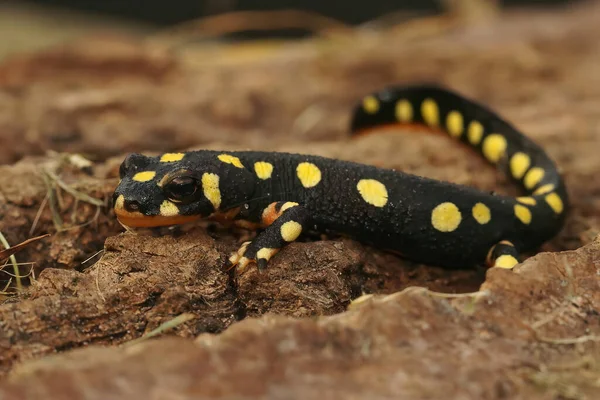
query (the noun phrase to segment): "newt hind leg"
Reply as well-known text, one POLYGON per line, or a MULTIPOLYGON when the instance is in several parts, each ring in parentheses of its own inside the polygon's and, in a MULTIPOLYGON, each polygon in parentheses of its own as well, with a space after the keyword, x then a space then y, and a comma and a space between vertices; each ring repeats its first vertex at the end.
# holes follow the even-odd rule
POLYGON ((518 258, 519 256, 518 250, 516 248, 510 241, 504 240, 493 246, 490 250, 488 254, 487 261, 488 266, 493 267, 499 268, 510 269, 514 268, 519 262, 518 258))

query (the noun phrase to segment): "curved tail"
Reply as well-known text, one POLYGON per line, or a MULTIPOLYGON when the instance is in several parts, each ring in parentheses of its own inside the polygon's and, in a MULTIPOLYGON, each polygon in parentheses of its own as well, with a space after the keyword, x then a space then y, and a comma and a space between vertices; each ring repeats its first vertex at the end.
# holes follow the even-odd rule
POLYGON ((445 132, 452 138, 462 142, 477 150, 490 163, 497 166, 522 187, 527 195, 516 199, 516 203, 538 211, 545 221, 536 226, 538 230, 546 230, 539 236, 548 238, 554 235, 562 226, 568 205, 568 199, 564 183, 555 165, 544 150, 492 111, 447 89, 431 85, 392 87, 366 96, 355 110, 351 127, 352 134, 356 134, 387 125, 416 125, 445 132))

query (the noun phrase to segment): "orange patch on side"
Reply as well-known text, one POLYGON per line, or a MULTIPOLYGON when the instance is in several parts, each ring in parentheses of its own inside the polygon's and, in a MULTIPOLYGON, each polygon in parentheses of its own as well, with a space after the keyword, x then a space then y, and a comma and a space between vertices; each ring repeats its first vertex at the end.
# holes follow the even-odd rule
POLYGON ((135 212, 128 212, 128 211, 115 208, 115 213, 120 223, 128 227, 135 228, 147 228, 163 226, 178 225, 194 221, 201 217, 198 215, 194 215, 186 216, 180 215, 168 217, 158 215, 156 216, 148 216, 135 212))
POLYGON ((237 216, 240 210, 240 207, 223 212, 216 212, 211 215, 208 219, 218 222, 224 225, 231 223, 233 219, 237 216))
POLYGON ((263 211, 262 216, 262 223, 266 226, 270 226, 281 214, 281 212, 276 211, 275 207, 277 203, 272 203, 263 211))
POLYGON ((240 228, 250 230, 256 230, 261 229, 266 227, 262 224, 253 222, 246 220, 234 220, 234 225, 240 228))

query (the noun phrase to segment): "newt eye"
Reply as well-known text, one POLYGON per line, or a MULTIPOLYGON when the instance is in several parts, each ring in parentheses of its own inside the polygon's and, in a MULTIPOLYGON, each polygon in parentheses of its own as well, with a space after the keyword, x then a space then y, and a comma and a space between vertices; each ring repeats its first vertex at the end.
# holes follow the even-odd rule
POLYGON ((174 178, 164 185, 163 189, 167 197, 171 200, 175 202, 183 202, 191 200, 196 192, 199 186, 199 182, 192 177, 186 176, 180 176, 174 178))

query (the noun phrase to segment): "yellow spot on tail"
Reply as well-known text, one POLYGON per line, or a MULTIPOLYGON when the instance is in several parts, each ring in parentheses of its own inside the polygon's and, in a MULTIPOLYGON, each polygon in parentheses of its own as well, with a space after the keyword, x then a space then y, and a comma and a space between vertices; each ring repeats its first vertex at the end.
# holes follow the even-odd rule
POLYGON ((421 114, 423 118, 427 125, 431 127, 437 127, 439 124, 439 112, 437 103, 433 99, 427 98, 422 102, 421 107, 421 114))
POLYGON ((244 167, 239 158, 228 154, 220 154, 218 157, 219 160, 225 163, 231 164, 238 168, 244 168, 244 167))
POLYGON ((299 236, 302 231, 302 225, 295 221, 288 221, 281 226, 280 231, 281 236, 284 240, 288 242, 292 242, 296 240, 299 236))
POLYGON ((467 135, 469 142, 473 145, 478 145, 481 141, 484 131, 484 129, 481 123, 477 121, 471 121, 468 128, 467 135))
POLYGON ((494 263, 494 267, 507 269, 511 269, 518 264, 518 261, 514 256, 505 254, 500 256, 496 259, 494 263))
POLYGON ((301 162, 297 167, 296 171, 298 177, 302 184, 306 188, 310 188, 316 186, 320 182, 321 178, 321 172, 319 168, 314 164, 307 162, 301 162))
POLYGON ((294 202, 287 202, 283 204, 280 210, 280 213, 282 213, 288 209, 299 205, 298 203, 294 202))
POLYGON ((543 178, 545 174, 545 172, 542 168, 536 167, 534 167, 529 170, 525 176, 524 180, 524 184, 525 188, 530 189, 531 189, 537 185, 543 178))
POLYGON ((563 211, 564 207, 562 200, 558 194, 554 193, 551 193, 545 196, 545 200, 547 203, 553 210, 556 214, 560 214, 563 211))
POLYGON ((215 210, 219 209, 221 202, 221 195, 219 185, 219 176, 213 173, 204 173, 202 176, 202 183, 204 195, 212 204, 215 210))
POLYGON ((273 166, 271 163, 265 162, 259 161, 261 162, 256 162, 254 165, 255 172, 258 178, 264 180, 271 178, 273 170, 273 166))
POLYGON ((135 181, 140 182, 146 182, 152 180, 156 176, 156 172, 154 171, 142 171, 144 172, 139 172, 134 175, 132 179, 135 181))
POLYGON ((161 162, 174 162, 179 161, 183 159, 185 155, 184 153, 166 153, 161 156, 160 161, 161 162))
POLYGON ((487 136, 484 140, 482 150, 484 155, 490 162, 497 163, 505 153, 507 146, 507 141, 503 136, 499 134, 494 133, 487 136))
POLYGON ((396 102, 395 115, 397 120, 401 122, 411 122, 413 118, 413 108, 411 104, 408 100, 404 99, 396 102))
POLYGON ((521 152, 517 152, 511 157, 510 164, 510 168, 512 176, 516 179, 521 179, 529 167, 531 163, 530 157, 526 154, 521 152))
POLYGON ((539 188, 535 190, 533 194, 536 195, 540 195, 548 193, 554 190, 555 186, 552 184, 546 184, 539 187, 539 188))
POLYGON ((515 199, 520 203, 532 206, 535 206, 537 203, 535 199, 531 197, 519 197, 515 199))
POLYGON ((179 210, 177 206, 173 203, 171 201, 165 200, 161 203, 160 210, 160 215, 167 217, 171 217, 179 215, 179 210))
POLYGON ((363 99, 363 109, 369 114, 374 114, 378 112, 380 108, 380 104, 378 99, 373 96, 368 96, 363 99))
POLYGON ((444 202, 435 207, 432 212, 431 218, 431 222, 434 228, 442 232, 451 232, 457 229, 462 219, 462 216, 460 211, 456 205, 450 202, 444 202))
POLYGON ((475 220, 480 224, 486 224, 490 221, 491 217, 491 212, 490 210, 485 204, 481 203, 477 203, 472 209, 472 214, 475 220))
POLYGON ((257 259, 266 259, 267 261, 271 259, 279 250, 280 249, 270 248, 262 248, 256 253, 257 259))
POLYGON ((459 112, 454 110, 447 114, 446 121, 446 126, 449 134, 454 138, 458 138, 462 135, 464 128, 463 115, 459 112))
POLYGON ((388 193, 385 185, 378 181, 373 179, 361 179, 357 184, 357 189, 365 202, 377 207, 384 207, 388 200, 388 193))
POLYGON ((523 223, 527 225, 530 224, 532 217, 531 212, 528 208, 524 206, 519 204, 515 204, 514 207, 514 212, 517 218, 523 223))

